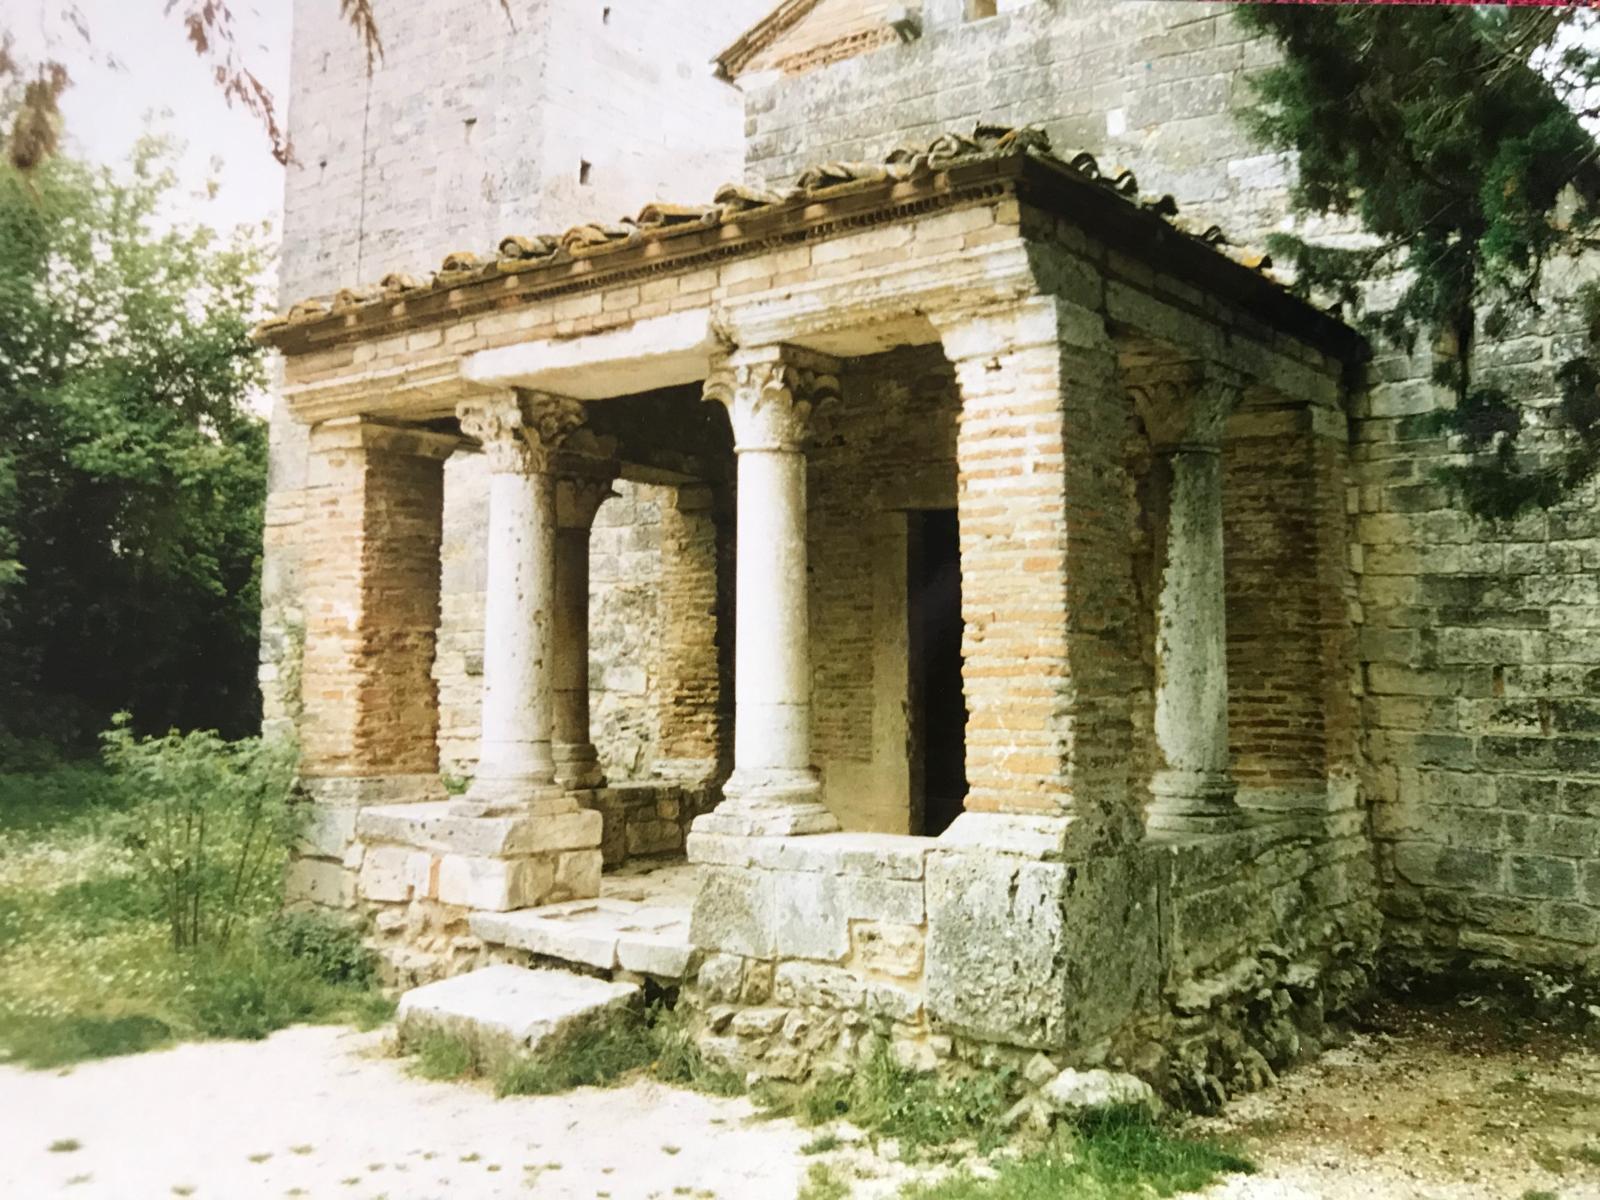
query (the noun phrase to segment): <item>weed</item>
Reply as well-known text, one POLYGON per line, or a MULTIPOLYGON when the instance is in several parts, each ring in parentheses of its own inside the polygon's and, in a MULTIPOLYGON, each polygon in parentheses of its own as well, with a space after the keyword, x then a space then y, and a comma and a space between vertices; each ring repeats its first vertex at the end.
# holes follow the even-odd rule
POLYGON ((849 1185, 840 1177, 830 1165, 822 1162, 813 1162, 808 1169, 806 1177, 796 1200, 846 1200, 850 1191, 849 1185))
POLYGON ((1520 1200, 1559 1200, 1557 1193, 1551 1191, 1539 1189, 1528 1189, 1521 1194, 1520 1200))
POLYGON ((360 929, 349 921, 325 914, 309 912, 286 912, 277 914, 268 920, 265 929, 265 939, 268 945, 286 957, 304 960, 325 982, 366 987, 375 982, 377 958, 363 943, 360 929))
POLYGON ((737 1074, 712 1067, 706 1063, 695 1042, 686 1016, 658 1002, 647 1010, 645 1016, 646 1034, 651 1050, 652 1073, 657 1079, 716 1095, 729 1096, 744 1093, 744 1082, 737 1074))
POLYGON ((905 1200, 1057 1200, 1062 1196, 1083 1196, 1103 1200, 1142 1200, 1198 1190, 1223 1173, 1253 1171, 1253 1164, 1214 1142, 1186 1138, 1135 1109, 1104 1114, 1058 1131, 1043 1150, 1000 1163, 992 1176, 980 1179, 965 1173, 932 1185, 911 1184, 901 1193, 905 1200))
POLYGON ((462 1037, 438 1031, 427 1031, 417 1038, 413 1046, 414 1060, 411 1069, 412 1073, 424 1079, 440 1081, 460 1080, 476 1074, 477 1069, 475 1056, 471 1045, 462 1037))
POLYGON ((1600 1166, 1600 1145, 1589 1144, 1577 1147, 1570 1152, 1571 1157, 1576 1160, 1594 1166, 1600 1166))
POLYGON ((669 1156, 677 1156, 681 1151, 681 1147, 664 1143, 661 1147, 661 1151, 669 1156))
POLYGON ((68 1153, 77 1151, 82 1148, 81 1142, 73 1138, 55 1140, 47 1148, 48 1152, 55 1153, 68 1153))
POLYGON ((503 1065, 495 1075, 495 1091, 498 1096, 548 1094, 582 1086, 610 1086, 620 1081, 622 1077, 649 1064, 654 1053, 645 1023, 629 1021, 581 1032, 544 1052, 537 1058, 515 1058, 503 1065))
POLYGON ((838 1148, 842 1143, 842 1139, 837 1133, 829 1132, 816 1136, 801 1147, 801 1154, 806 1155, 816 1155, 828 1153, 838 1148))

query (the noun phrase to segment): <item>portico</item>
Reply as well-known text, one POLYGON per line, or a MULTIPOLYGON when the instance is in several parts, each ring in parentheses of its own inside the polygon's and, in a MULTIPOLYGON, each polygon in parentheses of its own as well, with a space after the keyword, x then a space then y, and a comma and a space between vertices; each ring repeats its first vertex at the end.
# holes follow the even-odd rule
MULTIPOLYGON (((1331 926, 1277 929, 1267 895, 1348 857, 1348 748, 1327 736, 1270 765, 1235 753, 1235 732, 1271 718, 1268 700, 1229 692, 1236 668, 1281 694, 1315 692, 1329 730, 1344 720, 1325 678, 1350 671, 1346 642, 1320 623, 1285 633, 1319 663, 1318 678, 1296 677, 1282 647, 1232 636, 1229 478, 1253 470, 1256 443, 1322 463, 1343 432, 1344 366, 1361 354, 1355 335, 1207 240, 1182 231, 1087 162, 1054 160, 1033 131, 980 131, 875 165, 828 164, 786 196, 731 186, 706 208, 647 207, 635 222, 504 241, 494 262, 454 255, 435 278, 301 308, 262 335, 286 353, 287 400, 326 471, 309 519, 318 636, 355 649, 306 655, 304 775, 323 828, 296 866, 305 896, 365 909, 388 939, 461 966, 502 913, 598 895, 608 789, 588 724, 588 531, 617 477, 733 494, 731 613, 703 586, 694 620, 732 631, 732 670, 706 637, 685 666, 711 710, 732 693, 731 754, 710 746, 712 810, 694 821, 686 852, 698 867, 690 991, 703 1006, 810 1014, 793 1036, 745 1035, 708 1019, 703 1048, 740 1068, 794 1077, 876 1028, 912 1057, 948 1054, 952 1039, 1051 1050, 1128 1037, 1164 1012, 1170 988, 1268 940, 1326 959, 1331 926), (490 469, 480 757, 464 794, 447 800, 437 781, 438 711, 429 676, 438 603, 437 471, 443 454, 482 452, 490 469), (917 514, 953 511, 958 537, 965 805, 936 838, 922 825, 909 560, 917 514)), ((1342 538, 1283 550, 1284 587, 1316 589, 1344 570, 1342 538)), ((1342 480, 1325 472, 1307 502, 1343 513, 1342 480)))

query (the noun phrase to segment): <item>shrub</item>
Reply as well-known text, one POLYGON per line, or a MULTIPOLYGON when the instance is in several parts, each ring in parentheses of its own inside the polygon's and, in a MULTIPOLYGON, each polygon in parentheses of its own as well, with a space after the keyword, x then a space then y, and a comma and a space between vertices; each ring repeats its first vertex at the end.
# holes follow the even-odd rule
POLYGON ((240 919, 275 907, 277 878, 290 834, 289 802, 295 755, 291 743, 250 738, 229 744, 211 731, 141 739, 132 733, 126 714, 119 714, 112 729, 102 736, 104 757, 127 804, 120 827, 125 843, 136 852, 156 882, 174 948, 189 949, 209 942, 225 947, 240 919))
POLYGON ((283 912, 269 918, 265 928, 265 944, 286 957, 304 962, 325 982, 366 987, 375 983, 377 958, 363 943, 359 928, 349 921, 326 914, 310 912, 283 912))

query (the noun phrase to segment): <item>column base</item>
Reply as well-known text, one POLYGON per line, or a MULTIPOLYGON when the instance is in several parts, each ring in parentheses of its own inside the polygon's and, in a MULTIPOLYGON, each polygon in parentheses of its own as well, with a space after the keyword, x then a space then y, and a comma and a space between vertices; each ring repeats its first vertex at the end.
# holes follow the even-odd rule
POLYGON ((450 814, 454 816, 489 817, 570 812, 580 807, 563 786, 550 779, 524 778, 487 778, 477 775, 465 794, 450 802, 450 814))
POLYGON ((579 791, 603 788, 606 783, 605 775, 599 764, 596 748, 590 743, 558 743, 553 744, 556 783, 566 790, 579 791))
POLYGON ((1147 814, 1146 828, 1153 832, 1186 833, 1215 833, 1240 828, 1247 823, 1247 818, 1235 802, 1236 784, 1230 776, 1221 773, 1166 770, 1157 772, 1151 783, 1152 801, 1147 814))
POLYGON ((841 825, 821 800, 821 783, 814 770, 736 770, 723 788, 724 800, 715 810, 696 819, 693 831, 734 836, 793 836, 840 831, 841 825))

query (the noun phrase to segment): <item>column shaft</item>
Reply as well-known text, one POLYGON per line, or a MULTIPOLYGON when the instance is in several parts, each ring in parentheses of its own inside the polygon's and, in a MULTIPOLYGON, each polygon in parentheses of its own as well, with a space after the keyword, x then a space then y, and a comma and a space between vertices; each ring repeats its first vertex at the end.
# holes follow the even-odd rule
POLYGON ((1151 780, 1152 799, 1147 824, 1152 831, 1201 832, 1230 827, 1240 821, 1229 757, 1227 656, 1221 440, 1226 417, 1237 401, 1238 385, 1207 380, 1196 385, 1141 388, 1145 420, 1157 442, 1160 467, 1165 476, 1164 536, 1157 543, 1160 555, 1155 638, 1155 689, 1154 734, 1160 762, 1151 780))
POLYGON ((554 782, 551 653, 556 570, 552 479, 542 471, 496 473, 491 477, 485 609, 482 738, 476 781, 514 788, 546 788, 554 782))
POLYGON ((483 663, 484 669, 480 756, 473 782, 457 809, 465 815, 485 815, 534 807, 556 809, 574 807, 557 784, 552 746, 554 723, 554 615, 556 607, 556 497, 549 457, 560 442, 582 419, 579 403, 535 394, 508 394, 463 403, 458 409, 463 431, 481 440, 489 461, 490 479, 483 663))
POLYGON ((588 790, 604 786, 605 781, 592 740, 590 724, 589 675, 589 628, 590 530, 599 507, 610 495, 616 467, 610 466, 596 474, 562 479, 556 484, 555 579, 553 649, 554 722, 553 731, 556 780, 568 790, 588 790))
POLYGON ((734 770, 724 788, 725 802, 695 826, 711 832, 784 835, 837 830, 838 824, 821 802, 821 781, 811 762, 811 669, 808 631, 805 458, 801 449, 812 405, 838 387, 819 359, 775 347, 735 353, 707 382, 706 396, 727 404, 733 426, 737 466, 737 512, 734 770))

